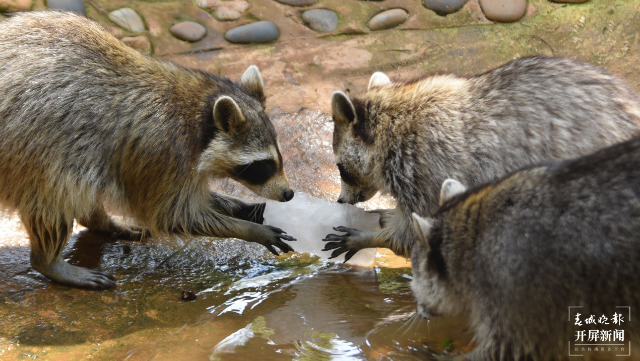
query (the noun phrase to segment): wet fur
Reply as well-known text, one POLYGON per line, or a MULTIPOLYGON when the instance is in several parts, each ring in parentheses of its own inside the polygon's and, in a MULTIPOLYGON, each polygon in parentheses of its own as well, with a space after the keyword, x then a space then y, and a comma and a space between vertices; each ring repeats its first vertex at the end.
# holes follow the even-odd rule
MULTIPOLYGON (((494 183, 473 188, 448 200, 432 218, 416 218, 416 230, 420 237, 412 253, 413 278, 412 287, 418 302, 418 310, 425 317, 441 314, 465 314, 470 318, 477 345, 475 353, 476 360, 557 360, 567 358, 567 342, 575 339, 576 326, 567 320, 568 306, 584 306, 583 315, 612 315, 617 306, 630 306, 632 310, 640 307, 640 265, 640 137, 575 160, 533 167, 512 174, 494 183)), ((625 339, 637 344, 640 330, 638 322, 624 322, 625 339)))
POLYGON ((387 247, 402 255, 408 255, 415 237, 411 224, 411 212, 429 216, 437 210, 440 185, 447 178, 455 178, 470 186, 490 181, 522 167, 540 162, 561 160, 583 155, 631 137, 640 130, 640 102, 636 94, 617 78, 595 67, 569 59, 535 56, 517 60, 480 75, 469 77, 442 75, 427 77, 404 83, 395 83, 378 78, 363 96, 350 99, 337 91, 332 98, 333 119, 335 124, 333 145, 336 160, 351 177, 350 185, 343 181, 340 201, 351 203, 367 200, 378 191, 389 193, 397 199, 398 209, 383 220, 388 225, 378 232, 356 232, 352 229, 345 235, 327 235, 328 249, 335 249, 334 253, 356 250, 366 247, 387 247))
POLYGON ((281 241, 283 231, 247 221, 262 222, 263 204, 251 204, 210 191, 208 183, 211 178, 230 176, 236 167, 267 153, 276 160, 278 169, 270 179, 262 184, 243 183, 255 192, 268 198, 280 199, 285 191, 291 192, 282 167, 275 131, 264 110, 263 84, 257 69, 248 69, 240 83, 147 57, 126 46, 95 22, 69 12, 35 11, 15 15, 0 22, 0 184, 0 207, 18 212, 30 237, 32 266, 54 280, 71 285, 95 288, 113 287, 112 278, 98 273, 81 280, 84 269, 70 267, 60 258, 75 219, 92 230, 113 233, 125 238, 140 238, 146 230, 152 235, 180 234, 239 238, 263 244, 273 252, 273 245, 287 251, 291 248, 281 241), (131 228, 115 223, 102 207, 105 203, 144 227, 131 228))

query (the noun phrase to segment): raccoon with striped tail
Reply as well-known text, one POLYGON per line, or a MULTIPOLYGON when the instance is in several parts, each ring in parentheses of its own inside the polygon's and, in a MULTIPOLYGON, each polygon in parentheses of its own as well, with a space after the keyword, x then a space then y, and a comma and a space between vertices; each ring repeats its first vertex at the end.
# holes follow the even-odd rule
POLYGON ((325 250, 333 250, 332 257, 346 252, 346 260, 361 249, 371 247, 386 247, 401 255, 408 255, 415 239, 410 212, 428 216, 437 210, 440 185, 446 178, 455 178, 470 186, 487 182, 527 165, 573 158, 630 138, 640 132, 640 101, 637 95, 620 80, 598 68, 570 59, 535 56, 519 59, 482 74, 469 77, 446 75, 431 76, 404 83, 393 83, 383 73, 375 73, 371 78, 368 91, 361 97, 350 98, 340 91, 333 92, 331 102, 334 125, 333 148, 342 183, 339 202, 354 203, 368 200, 379 191, 391 194, 398 202, 395 210, 380 210, 382 230, 364 231, 340 227, 334 229, 345 234, 327 234, 325 250))
POLYGON ((412 289, 418 303, 418 313, 426 318, 441 315, 463 314, 467 316, 475 333, 476 348, 467 358, 473 360, 565 360, 570 354, 588 356, 588 352, 568 348, 568 343, 576 340, 577 331, 623 329, 623 343, 625 352, 596 352, 601 357, 628 353, 629 342, 637 345, 640 340, 640 323, 628 318, 626 306, 632 310, 640 308, 640 220, 640 136, 574 160, 536 166, 521 170, 492 183, 467 190, 460 182, 449 179, 442 184, 441 208, 432 216, 424 218, 413 214, 414 225, 418 238, 412 251, 412 289), (571 306, 577 306, 583 318, 578 328, 574 321, 575 314, 567 321, 571 306), (590 315, 607 315, 608 323, 583 323, 590 315), (614 313, 622 313, 625 322, 614 325, 611 318, 614 313))
POLYGON ((16 14, 0 22, 0 194, 0 207, 17 212, 30 238, 32 267, 50 279, 71 286, 102 289, 115 287, 114 276, 68 264, 61 256, 75 220, 92 231, 114 233, 123 238, 140 238, 146 229, 153 236, 177 234, 196 236, 233 237, 262 244, 273 253, 293 250, 284 240, 295 240, 280 229, 261 224, 264 204, 253 204, 209 190, 209 179, 231 176, 257 194, 274 200, 287 201, 294 197, 284 172, 275 129, 265 113, 264 83, 256 66, 250 66, 237 84, 228 79, 147 57, 126 46, 94 21, 70 12, 35 11, 16 14), (118 210, 144 228, 135 228, 116 223, 105 211, 105 204, 118 210))

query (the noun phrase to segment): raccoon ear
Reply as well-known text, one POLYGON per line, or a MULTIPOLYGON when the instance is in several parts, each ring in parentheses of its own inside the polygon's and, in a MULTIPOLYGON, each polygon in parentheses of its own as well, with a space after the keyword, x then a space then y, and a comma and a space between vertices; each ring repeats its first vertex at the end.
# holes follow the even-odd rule
POLYGON ((452 179, 446 179, 443 183, 441 188, 439 205, 441 206, 448 201, 457 195, 464 193, 466 191, 466 187, 462 184, 456 180, 452 179))
POLYGON ((419 241, 428 246, 429 244, 429 237, 433 228, 434 223, 432 219, 428 218, 421 218, 417 213, 412 213, 413 223, 414 229, 419 241))
POLYGON ((260 100, 263 106, 265 102, 266 98, 264 92, 264 82, 258 68, 254 65, 250 65, 247 69, 242 76, 240 80, 240 86, 246 91, 260 100))
POLYGON ((240 108, 232 98, 228 96, 221 96, 216 101, 214 105, 213 116, 214 114, 214 121, 218 128, 228 133, 236 133, 242 131, 248 124, 240 108))
POLYGON ((376 72, 371 76, 370 81, 368 86, 368 90, 372 89, 374 87, 385 85, 391 83, 390 79, 384 73, 380 72, 376 72))
POLYGON ((331 106, 332 110, 333 120, 337 125, 345 125, 351 123, 355 120, 356 115, 355 108, 353 104, 346 94, 340 91, 334 91, 331 98, 331 106))

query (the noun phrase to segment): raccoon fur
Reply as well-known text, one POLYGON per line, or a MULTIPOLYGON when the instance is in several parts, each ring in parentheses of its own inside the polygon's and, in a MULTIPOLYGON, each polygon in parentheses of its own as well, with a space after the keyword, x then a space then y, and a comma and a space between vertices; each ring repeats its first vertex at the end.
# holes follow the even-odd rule
POLYGON ((536 163, 574 158, 630 138, 640 132, 640 102, 636 94, 620 80, 598 68, 571 59, 535 56, 519 59, 482 74, 465 78, 452 75, 431 76, 404 83, 392 83, 382 72, 372 75, 368 91, 362 96, 351 99, 342 92, 334 91, 331 101, 334 125, 333 147, 342 182, 342 189, 338 202, 355 203, 368 200, 379 191, 391 194, 398 202, 395 210, 380 210, 382 230, 376 231, 362 231, 340 227, 334 229, 347 234, 328 234, 325 250, 334 250, 332 256, 347 252, 347 259, 360 249, 370 247, 387 247, 401 255, 408 255, 415 236, 411 224, 411 211, 428 216, 437 210, 440 185, 446 178, 454 178, 472 186, 493 180, 522 167, 536 163))
POLYGON ((82 16, 68 12, 40 11, 20 13, 0 22, 0 191, 0 208, 17 211, 30 238, 32 266, 50 279, 67 285, 99 289, 115 287, 113 276, 70 265, 62 259, 62 252, 71 232, 74 219, 92 231, 115 233, 122 238, 139 238, 147 230, 153 235, 180 234, 238 238, 261 244, 277 255, 274 246, 285 252, 293 249, 281 240, 294 240, 279 229, 261 224, 263 206, 212 192, 207 184, 211 178, 232 177, 259 195, 282 202, 294 197, 284 172, 275 130, 265 112, 263 82, 257 67, 250 66, 237 84, 201 71, 192 70, 145 56, 126 46, 98 24, 82 16), (120 211, 143 227, 129 227, 115 222, 105 211, 105 204, 120 211))
MULTIPOLYGON (((477 346, 467 358, 477 360, 568 360, 569 353, 582 354, 567 347, 569 342, 577 340, 576 335, 580 328, 566 318, 572 305, 585 317, 606 315, 612 328, 611 317, 616 312, 623 314, 624 341, 639 344, 640 323, 627 318, 627 310, 617 306, 630 307, 631 312, 640 308, 640 215, 640 136, 630 140, 574 160, 531 167, 514 173, 493 183, 467 190, 456 180, 446 180, 442 187, 442 206, 433 216, 424 218, 413 214, 414 224, 418 239, 411 254, 413 271, 412 289, 417 300, 419 314, 428 318, 441 314, 463 314, 469 317, 477 346)), ((581 324, 582 328, 610 326, 581 324)))

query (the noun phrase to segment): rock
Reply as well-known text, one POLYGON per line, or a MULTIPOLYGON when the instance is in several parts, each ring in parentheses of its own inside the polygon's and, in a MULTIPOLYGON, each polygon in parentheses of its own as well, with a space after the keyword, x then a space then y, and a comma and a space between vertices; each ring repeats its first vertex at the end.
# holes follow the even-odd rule
POLYGON ((276 40, 279 36, 279 31, 276 25, 269 21, 261 21, 253 23, 239 26, 231 29, 225 33, 225 39, 232 43, 264 43, 276 40))
POLYGON ((77 12, 81 14, 86 15, 86 10, 84 2, 81 0, 47 0, 47 5, 50 9, 54 9, 77 12))
POLYGON ((219 5, 221 2, 221 0, 197 0, 195 1, 197 6, 203 8, 212 8, 219 5))
POLYGON ((200 40, 205 37, 206 33, 206 29, 201 25, 197 23, 189 21, 186 21, 175 24, 169 29, 172 34, 177 38, 185 41, 194 42, 200 40))
POLYGON ((315 0, 276 0, 280 3, 291 6, 299 6, 301 7, 313 5, 315 2, 315 0))
POLYGON ((218 6, 215 6, 215 15, 218 20, 223 21, 235 20, 239 19, 242 15, 249 7, 249 3, 244 0, 237 0, 233 1, 228 1, 220 3, 218 6))
POLYGON ((392 28, 405 22, 407 18, 407 12, 403 9, 389 9, 391 10, 384 11, 376 15, 369 21, 368 26, 372 31, 392 28))
POLYGON ((468 0, 421 0, 424 7, 435 12, 437 14, 443 16, 454 13, 461 9, 468 0))
POLYGON ((142 20, 138 14, 133 10, 129 8, 123 8, 113 11, 108 14, 109 19, 115 23, 123 28, 132 32, 140 32, 145 30, 144 24, 142 20))
POLYGON ((334 11, 326 9, 311 9, 313 10, 308 10, 302 13, 302 18, 305 24, 315 31, 324 32, 330 32, 336 30, 338 25, 338 19, 337 15, 334 11))
POLYGON ((33 0, 0 0, 0 12, 11 12, 29 10, 33 7, 33 0))
POLYGON ((161 34, 162 30, 160 23, 155 20, 151 19, 147 19, 146 21, 149 32, 152 36, 157 37, 161 34))
POLYGON ((144 36, 138 36, 134 37, 125 37, 120 40, 128 46, 139 51, 144 54, 151 55, 151 44, 148 38, 144 36))
POLYGON ((479 3, 482 10, 487 19, 497 22, 513 22, 518 20, 523 17, 526 12, 527 4, 527 0, 479 0, 479 3))

